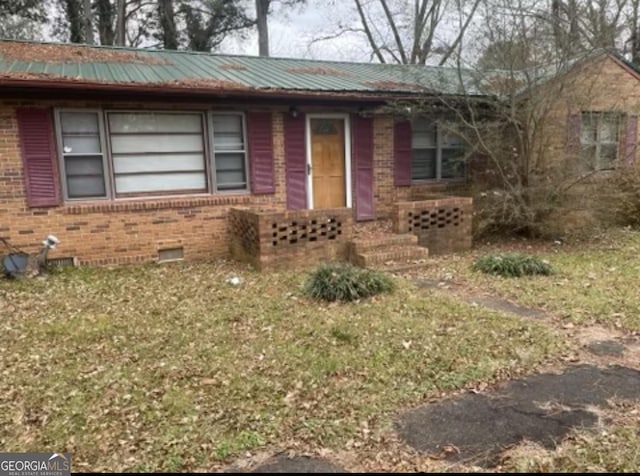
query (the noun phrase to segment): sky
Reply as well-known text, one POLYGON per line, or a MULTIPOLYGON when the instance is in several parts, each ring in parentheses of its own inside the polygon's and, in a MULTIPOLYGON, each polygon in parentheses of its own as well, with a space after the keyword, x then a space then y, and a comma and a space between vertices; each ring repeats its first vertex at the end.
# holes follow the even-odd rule
MULTIPOLYGON (((286 8, 276 4, 274 10, 269 19, 270 49, 271 56, 348 61, 361 61, 366 62, 370 60, 369 52, 364 37, 356 33, 351 33, 326 41, 312 41, 335 32, 340 21, 349 22, 349 26, 356 26, 357 17, 351 1, 341 0, 309 0, 306 5, 286 8)), ((257 33, 253 31, 245 39, 229 38, 224 41, 220 49, 220 53, 258 55, 257 33)))

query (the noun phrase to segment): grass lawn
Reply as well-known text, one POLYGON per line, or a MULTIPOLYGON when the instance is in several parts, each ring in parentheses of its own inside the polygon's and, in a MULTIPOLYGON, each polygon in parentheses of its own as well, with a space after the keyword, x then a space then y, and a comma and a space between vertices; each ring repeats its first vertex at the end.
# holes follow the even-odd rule
MULTIPOLYGON (((286 447, 288 441, 300 441, 316 447, 342 448, 350 442, 364 442, 388 426, 394 414, 404 406, 415 405, 448 390, 490 379, 501 372, 531 369, 561 346, 549 330, 540 325, 464 304, 434 292, 417 289, 402 280, 396 293, 353 304, 322 304, 305 299, 299 292, 305 273, 257 274, 226 263, 153 265, 115 269, 78 269, 19 283, 0 279, 0 447, 5 451, 71 451, 74 471, 159 471, 207 469, 218 461, 230 461, 250 450, 267 445, 286 447), (239 272, 244 282, 235 288, 225 282, 235 272, 239 272)), ((571 281, 572 274, 561 274, 539 285, 533 280, 516 292, 534 301, 532 287, 544 289, 550 283, 571 281)), ((623 259, 600 266, 594 263, 593 272, 605 277, 608 268, 617 266, 621 274, 623 259)), ((570 285, 557 286, 568 300, 570 285)), ((580 275, 581 282, 594 284, 598 281, 580 275)), ((579 261, 568 256, 558 265, 579 261)), ((629 313, 624 322, 639 318, 629 313)), ((506 282, 497 289, 509 288, 506 282)))
POLYGON ((439 277, 451 276, 455 281, 476 287, 524 305, 546 309, 557 316, 575 324, 598 324, 634 331, 640 330, 640 232, 620 229, 608 232, 607 237, 599 237, 591 243, 556 245, 549 243, 543 246, 537 245, 528 250, 525 242, 502 243, 498 246, 482 246, 470 253, 458 256, 454 259, 439 258, 439 277), (497 250, 503 251, 510 248, 527 253, 532 253, 545 259, 556 269, 557 273, 550 277, 501 278, 472 271, 471 266, 475 257, 497 250))

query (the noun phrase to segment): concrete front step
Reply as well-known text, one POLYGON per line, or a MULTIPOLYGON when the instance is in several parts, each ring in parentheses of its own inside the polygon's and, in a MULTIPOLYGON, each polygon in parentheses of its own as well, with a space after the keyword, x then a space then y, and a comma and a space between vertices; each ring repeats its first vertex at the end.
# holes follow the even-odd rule
POLYGON ((374 236, 363 238, 355 238, 351 243, 354 254, 366 253, 375 250, 382 250, 387 249, 390 247, 402 246, 406 245, 409 246, 418 244, 418 236, 410 233, 402 234, 391 234, 374 236))
POLYGON ((364 253, 354 253, 353 260, 355 265, 363 267, 377 267, 391 265, 416 264, 428 257, 428 249, 415 245, 401 245, 399 246, 388 247, 383 250, 375 250, 364 253))

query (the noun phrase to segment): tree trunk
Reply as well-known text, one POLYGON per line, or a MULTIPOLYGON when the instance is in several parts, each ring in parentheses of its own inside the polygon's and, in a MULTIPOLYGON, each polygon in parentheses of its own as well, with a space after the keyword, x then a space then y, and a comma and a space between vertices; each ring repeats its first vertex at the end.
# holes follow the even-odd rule
POLYGON ((116 46, 125 46, 126 30, 126 23, 125 19, 126 9, 125 0, 117 0, 117 13, 116 42, 116 46))
POLYGON ((94 45, 93 22, 93 14, 92 9, 91 0, 83 0, 84 34, 85 38, 85 42, 90 45, 94 45))
POLYGON ((96 0, 97 24, 99 39, 101 45, 113 45, 115 40, 114 21, 114 11, 111 0, 96 0))
POLYGON ((175 12, 173 4, 173 0, 158 0, 158 14, 160 22, 161 32, 161 37, 163 42, 163 46, 165 49, 176 50, 178 49, 178 41, 175 20, 175 12))
POLYGON ((268 19, 268 15, 269 5, 271 0, 256 0, 256 19, 258 32, 259 50, 259 56, 269 56, 269 46, 268 19))
POLYGON ((81 14, 81 8, 79 0, 65 0, 64 4, 66 17, 69 24, 69 41, 73 43, 83 43, 84 39, 83 30, 83 18, 81 14))

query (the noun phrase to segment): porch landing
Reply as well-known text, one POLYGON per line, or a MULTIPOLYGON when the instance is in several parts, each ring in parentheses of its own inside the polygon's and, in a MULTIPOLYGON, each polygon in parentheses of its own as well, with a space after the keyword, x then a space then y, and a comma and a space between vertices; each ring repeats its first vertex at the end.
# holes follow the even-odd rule
POLYGON ((464 197, 440 197, 416 202, 399 202, 394 205, 392 217, 369 222, 354 223, 353 210, 348 208, 288 211, 253 208, 231 208, 230 213, 231 253, 235 259, 250 263, 259 270, 310 266, 329 261, 347 261, 362 267, 369 267, 392 271, 402 271, 426 265, 429 254, 441 254, 464 250, 471 247, 472 199, 464 197))

